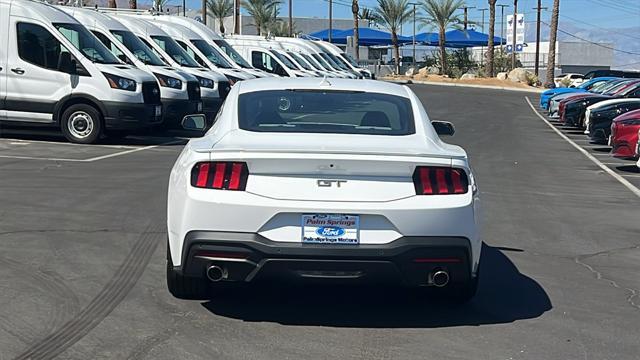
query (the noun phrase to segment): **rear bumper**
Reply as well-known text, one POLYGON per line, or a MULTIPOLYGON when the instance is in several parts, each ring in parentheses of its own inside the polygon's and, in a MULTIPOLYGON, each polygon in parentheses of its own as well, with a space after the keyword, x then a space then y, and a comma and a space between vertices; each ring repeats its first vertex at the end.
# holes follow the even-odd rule
POLYGON ((103 102, 105 111, 104 117, 105 123, 105 127, 108 129, 142 129, 151 127, 162 123, 162 113, 156 116, 156 108, 162 104, 137 104, 118 102, 103 102))
POLYGON ((367 282, 379 282, 399 283, 409 286, 430 286, 429 274, 440 269, 445 269, 449 272, 452 283, 464 283, 476 274, 472 270, 472 249, 470 241, 463 237, 403 237, 387 244, 367 245, 324 245, 274 242, 256 233, 221 232, 207 231, 192 231, 187 234, 183 246, 181 266, 174 269, 188 276, 205 277, 206 268, 214 264, 226 269, 228 273, 225 281, 250 282, 271 279, 316 279, 367 282))

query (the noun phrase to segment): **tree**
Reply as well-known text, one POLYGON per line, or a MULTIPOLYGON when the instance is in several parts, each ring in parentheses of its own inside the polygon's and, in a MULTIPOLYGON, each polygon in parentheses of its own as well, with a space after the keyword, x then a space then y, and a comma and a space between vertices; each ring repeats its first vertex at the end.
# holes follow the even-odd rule
POLYGON ((259 35, 263 35, 263 30, 268 31, 269 26, 275 19, 279 11, 278 6, 281 2, 281 0, 244 0, 242 3, 248 13, 253 17, 255 26, 259 35))
POLYGON ((370 26, 375 24, 380 21, 379 20, 376 13, 369 8, 362 8, 360 9, 359 18, 360 20, 364 20, 368 21, 369 25, 370 26))
POLYGON ((549 86, 553 84, 555 64, 555 54, 557 35, 558 26, 559 8, 559 0, 554 0, 550 28, 550 34, 549 47, 548 60, 546 74, 546 78, 545 85, 549 86))
POLYGON ((494 46, 495 24, 495 12, 496 4, 497 0, 488 0, 489 8, 489 33, 487 57, 486 70, 486 74, 490 77, 494 77, 494 46))
POLYGON ((215 19, 219 22, 219 29, 221 34, 225 34, 224 18, 229 16, 233 14, 233 0, 209 0, 207 5, 208 7, 208 12, 212 14, 215 19))
POLYGON ((132 9, 137 9, 137 0, 129 0, 129 8, 132 9))
POLYGON ((412 11, 409 6, 408 0, 378 0, 378 4, 375 10, 376 13, 381 25, 391 32, 392 43, 394 50, 396 73, 399 73, 400 58, 398 38, 398 34, 403 24, 407 22, 412 15, 412 11))
POLYGON ((356 61, 359 61, 359 7, 358 0, 353 0, 352 3, 352 11, 354 22, 354 32, 353 36, 354 46, 354 52, 356 61))
POLYGON ((422 12, 427 15, 419 19, 422 25, 438 28, 439 36, 440 62, 440 73, 443 75, 447 73, 447 57, 445 45, 446 40, 445 35, 446 30, 451 27, 461 29, 464 22, 460 17, 460 14, 455 14, 456 10, 464 6, 464 0, 423 0, 420 5, 422 12))
POLYGON ((108 0, 108 2, 107 6, 110 8, 117 8, 116 0, 108 0))

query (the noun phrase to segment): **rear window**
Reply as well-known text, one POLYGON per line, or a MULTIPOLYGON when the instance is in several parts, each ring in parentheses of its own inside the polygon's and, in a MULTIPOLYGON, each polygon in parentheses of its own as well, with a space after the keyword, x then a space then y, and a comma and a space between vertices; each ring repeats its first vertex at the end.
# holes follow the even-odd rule
POLYGON ((343 91, 309 90, 272 90, 246 93, 240 95, 238 101, 239 127, 244 130, 259 132, 335 133, 344 134, 399 135, 415 134, 415 126, 410 100, 404 97, 378 93, 343 91))

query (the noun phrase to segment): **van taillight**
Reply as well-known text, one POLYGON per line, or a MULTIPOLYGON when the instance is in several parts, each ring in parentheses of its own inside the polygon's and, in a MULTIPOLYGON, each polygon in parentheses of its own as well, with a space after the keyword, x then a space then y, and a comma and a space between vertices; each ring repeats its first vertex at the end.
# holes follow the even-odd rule
POLYGON ((465 170, 447 167, 417 167, 413 175, 413 181, 417 195, 437 195, 460 194, 464 194, 468 192, 469 182, 465 170))
POLYGON ((248 168, 246 163, 242 162, 199 162, 193 168, 191 174, 191 185, 195 187, 202 188, 245 191, 248 174, 248 168))

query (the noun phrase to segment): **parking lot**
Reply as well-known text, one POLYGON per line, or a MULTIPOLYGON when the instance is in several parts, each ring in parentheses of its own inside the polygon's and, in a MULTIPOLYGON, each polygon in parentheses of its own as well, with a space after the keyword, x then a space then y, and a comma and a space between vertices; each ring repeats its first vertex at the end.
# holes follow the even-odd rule
POLYGON ((582 133, 547 121, 537 110, 538 94, 455 87, 412 85, 432 119, 452 121, 457 133, 448 141, 465 146, 479 182, 483 211, 482 279, 476 299, 460 308, 437 302, 420 302, 397 289, 285 286, 247 290, 202 302, 177 300, 168 293, 165 286, 166 192, 170 168, 187 140, 182 136, 137 136, 95 145, 74 145, 53 134, 25 133, 0 129, 0 350, 0 359, 174 359, 636 359, 640 354, 640 240, 640 173, 633 162, 612 158, 605 146, 590 144, 582 133))

